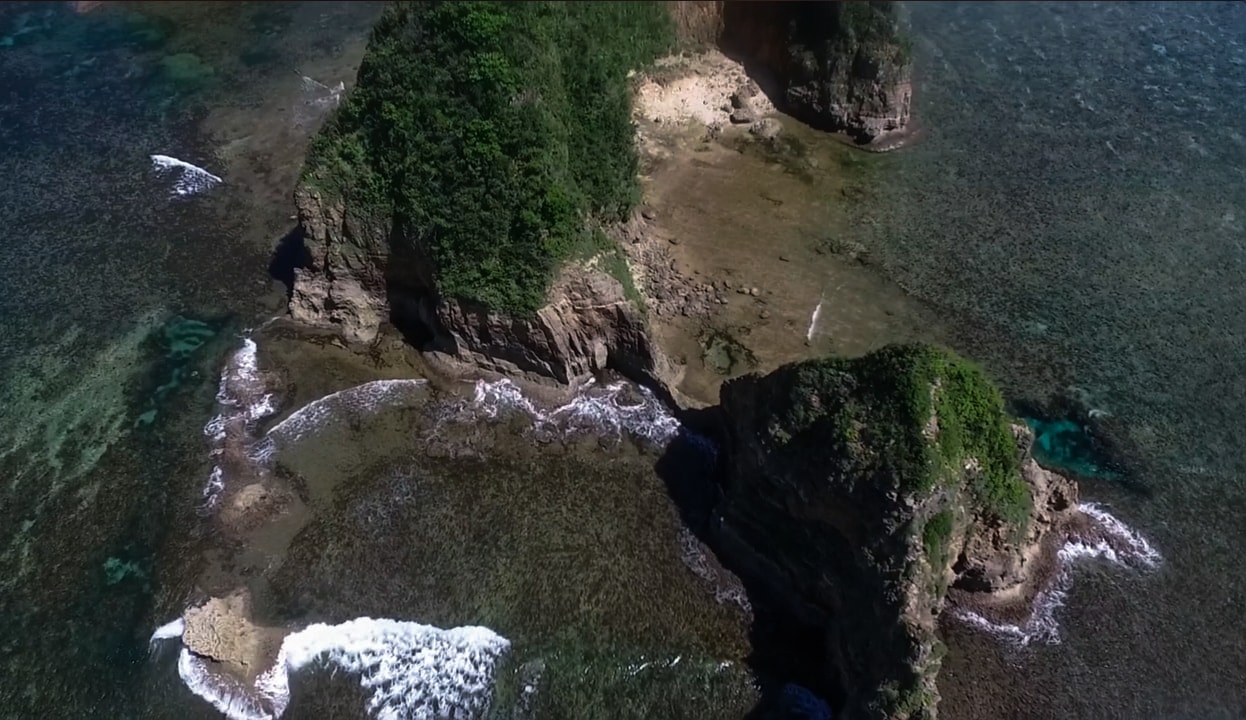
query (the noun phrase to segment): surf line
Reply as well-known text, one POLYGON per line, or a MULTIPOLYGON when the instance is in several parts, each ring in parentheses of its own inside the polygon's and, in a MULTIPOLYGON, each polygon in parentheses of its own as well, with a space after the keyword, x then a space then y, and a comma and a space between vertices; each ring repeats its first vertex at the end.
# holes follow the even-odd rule
POLYGON ((152 154, 150 158, 154 169, 158 172, 176 171, 181 174, 174 184, 174 194, 181 196, 192 195, 202 191, 210 189, 223 182, 222 178, 200 167, 171 156, 160 154, 152 154))

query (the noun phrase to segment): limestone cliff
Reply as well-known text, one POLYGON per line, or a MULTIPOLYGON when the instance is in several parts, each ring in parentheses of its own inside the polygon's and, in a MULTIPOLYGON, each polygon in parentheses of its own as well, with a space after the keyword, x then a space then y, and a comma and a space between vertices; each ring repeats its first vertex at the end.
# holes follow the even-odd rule
POLYGON ((493 312, 478 303, 438 297, 436 290, 434 262, 418 245, 339 200, 326 199, 321 193, 305 186, 296 191, 299 222, 307 252, 305 266, 297 269, 289 307, 293 318, 308 325, 334 330, 352 344, 372 343, 384 323, 391 322, 416 336, 424 349, 476 367, 531 379, 573 383, 610 366, 642 379, 666 381, 672 371, 664 356, 651 342, 643 310, 627 298, 620 282, 606 273, 574 263, 565 266, 547 291, 547 303, 531 315, 516 316, 493 312))
POLYGON ((674 42, 670 19, 661 3, 435 3, 391 2, 374 30, 355 86, 311 144, 296 198, 306 261, 295 272, 289 307, 294 320, 338 331, 349 343, 370 343, 389 322, 421 348, 484 368, 571 384, 608 365, 641 376, 663 377, 666 365, 648 339, 643 307, 626 299, 631 279, 622 248, 607 240, 604 230, 627 218, 639 194, 626 73, 667 51, 674 42))
POLYGON ((935 625, 950 584, 971 591, 1016 590, 1042 570, 1042 540, 1064 524, 1074 509, 1077 491, 1070 481, 1040 469, 1027 454, 1032 435, 1007 423, 999 394, 975 367, 933 348, 891 346, 859 359, 810 361, 786 366, 765 377, 749 376, 727 383, 721 396, 730 431, 728 470, 717 512, 716 530, 722 548, 777 597, 792 617, 823 632, 825 694, 845 698, 845 718, 935 718, 938 695, 935 679, 943 656, 935 625))
POLYGON ((816 127, 844 132, 865 143, 906 130, 911 120, 911 47, 897 23, 894 2, 793 2, 785 1, 668 2, 682 41, 693 45, 716 42, 724 51, 745 63, 751 73, 769 90, 777 106, 816 127))

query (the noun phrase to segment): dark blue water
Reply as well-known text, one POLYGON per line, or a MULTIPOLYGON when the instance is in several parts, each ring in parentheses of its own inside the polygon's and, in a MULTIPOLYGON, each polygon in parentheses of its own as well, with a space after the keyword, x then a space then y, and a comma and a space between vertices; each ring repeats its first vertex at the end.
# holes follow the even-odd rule
POLYGON ((955 345, 986 363, 1016 397, 1044 403, 1055 393, 1079 398, 1116 421, 1117 444, 1130 449, 1127 478, 1110 471, 1077 427, 1048 425, 1039 451, 1085 475, 1082 492, 1149 537, 1166 559, 1155 574, 1128 573, 1101 562, 1081 566, 1061 618, 1063 644, 1017 650, 947 622, 952 648, 943 683, 945 717, 1239 718, 1246 716, 1246 567, 1246 487, 1239 426, 1246 404, 1241 364, 1246 338, 1246 5, 1239 3, 912 3, 909 8, 917 39, 916 111, 924 128, 923 142, 886 160, 894 170, 877 202, 863 209, 862 231, 892 277, 956 324, 955 345))
POLYGON ((0 6, 0 374, 0 612, 0 717, 29 718, 135 717, 145 689, 139 680, 153 623, 186 593, 180 550, 193 540, 195 498, 202 484, 202 424, 211 411, 220 361, 243 327, 271 314, 268 254, 288 221, 289 205, 258 211, 254 196, 288 196, 300 155, 282 159, 246 154, 248 133, 282 140, 291 149, 308 133, 299 68, 353 61, 378 8, 375 4, 232 3, 201 5, 108 3, 85 14, 75 14, 70 3, 6 3, 0 6), (173 196, 173 175, 154 173, 150 154, 169 154, 227 177, 225 184, 200 196, 173 196), (265 108, 260 99, 289 97, 291 107, 265 108), (268 168, 274 177, 258 178, 256 167, 268 168))

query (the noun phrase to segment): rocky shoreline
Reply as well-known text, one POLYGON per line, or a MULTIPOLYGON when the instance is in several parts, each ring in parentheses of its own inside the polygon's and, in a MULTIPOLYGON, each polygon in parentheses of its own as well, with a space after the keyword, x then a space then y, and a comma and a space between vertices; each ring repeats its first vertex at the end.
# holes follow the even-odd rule
MULTIPOLYGON (((809 629, 810 688, 847 717, 934 718, 939 698, 936 680, 944 650, 935 630, 952 588, 966 606, 1019 607, 1033 600, 1051 574, 1077 514, 1076 485, 1039 467, 1030 454, 1033 434, 1008 425, 997 391, 962 360, 929 348, 890 346, 856 360, 795 362, 809 354, 805 347, 765 363, 770 373, 685 387, 687 320, 703 327, 730 306, 747 305, 760 321, 770 320, 774 289, 737 278, 714 277, 672 256, 684 239, 664 225, 661 211, 647 203, 605 230, 624 258, 625 273, 609 271, 609 252, 563 264, 547 291, 545 304, 531 315, 504 315, 472 301, 439 295, 436 263, 417 244, 394 242, 395 230, 342 198, 305 184, 295 194, 304 257, 294 274, 289 311, 297 323, 333 332, 353 348, 368 349, 399 333, 423 352, 431 367, 453 375, 500 374, 565 392, 609 371, 624 373, 682 409, 707 408, 723 432, 722 476, 701 534, 720 562, 780 608, 781 622, 809 629), (982 483, 1007 494, 1013 505, 1003 509, 982 499, 982 483), (858 415, 836 414, 838 406, 862 408, 858 415), (912 457, 890 457, 898 441, 912 457)), ((637 142, 642 158, 654 163, 724 137, 772 152, 783 152, 787 132, 775 106, 878 152, 898 147, 910 127, 911 82, 908 54, 870 18, 848 18, 845 4, 672 3, 681 32, 745 55, 742 65, 715 51, 658 64, 649 76, 636 77, 637 142), (849 27, 847 45, 822 45, 791 30, 785 12, 798 14, 820 27, 849 27)), ((248 682, 277 659, 271 633, 252 624, 249 598, 237 593, 211 599, 184 615, 186 649, 248 682)), ((256 491, 246 507, 272 506, 271 492, 256 491)), ((725 375, 742 375, 730 358, 725 375)), ((812 338, 816 309, 804 345, 812 338)))

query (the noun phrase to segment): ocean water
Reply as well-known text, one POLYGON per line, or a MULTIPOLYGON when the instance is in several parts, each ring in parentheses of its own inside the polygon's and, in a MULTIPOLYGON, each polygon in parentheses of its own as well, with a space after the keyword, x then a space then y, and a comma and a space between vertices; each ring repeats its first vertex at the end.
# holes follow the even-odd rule
MULTIPOLYGON (((378 5, 367 3, 116 4, 76 16, 66 4, 0 4, 0 341, 0 717, 82 718, 357 717, 738 717, 758 699, 744 655, 767 632, 739 585, 704 553, 670 498, 700 493, 695 474, 714 450, 683 430, 652 398, 626 385, 593 387, 566 406, 544 409, 505 382, 447 390, 425 383, 400 349, 363 359, 262 326, 284 301, 268 275, 272 248, 289 226, 287 199, 303 141, 349 79, 378 5), (177 616, 189 602, 242 585, 257 599, 256 618, 286 633, 278 654, 252 687, 232 685, 180 646, 177 616), (286 511, 278 522, 232 525, 230 494, 251 482, 274 488, 286 511), (681 442, 690 465, 654 476, 653 460, 670 441, 681 442)), ((882 180, 853 211, 872 262, 947 321, 947 342, 985 363, 1018 400, 1069 392, 1114 419, 1132 456, 1110 465, 1078 453, 1092 444, 1060 418, 1039 427, 1050 457, 1080 468, 1087 511, 1123 519, 1115 547, 1070 547, 1067 571, 1027 640, 954 612, 945 617, 944 718, 1237 718, 1246 716, 1245 489, 1234 423, 1246 408, 1235 365, 1242 352, 1246 144, 1246 6, 1239 4, 913 4, 921 142, 872 160, 882 180)), ((793 684, 781 695, 820 717, 826 706, 793 684)))
MULTIPOLYGON (((281 294, 267 274, 272 247, 289 226, 287 206, 257 211, 252 172, 238 159, 249 154, 248 132, 296 146, 320 112, 298 69, 328 67, 360 49, 378 5, 108 3, 80 15, 67 3, 18 3, 0 5, 0 282, 0 616, 0 718, 134 717, 154 614, 169 593, 185 592, 175 581, 181 561, 165 542, 193 527, 204 447, 200 428, 212 407, 219 364, 244 327, 264 319, 280 306, 281 294)), ((276 175, 262 190, 289 195, 287 175, 276 175)))
MULTIPOLYGON (((1246 470, 1238 426, 1246 408, 1246 385, 1240 368, 1246 341, 1246 69, 1246 5, 1237 3, 913 3, 907 7, 916 36, 915 114, 923 129, 917 145, 878 160, 884 180, 859 212, 860 241, 904 289, 935 307, 952 328, 947 341, 987 365, 1014 398, 1044 402, 1054 393, 1071 394, 1114 420, 1130 453, 1123 476, 1083 456, 1064 459, 1083 471, 1082 498, 1099 503, 1148 539, 1164 560, 1153 572, 1132 572, 1101 560, 1078 562, 1064 606, 1054 614, 1062 629, 1057 640, 1020 647, 947 617, 942 625, 952 648, 943 674, 944 716, 955 718, 1238 718, 1246 716, 1246 566, 1246 470)), ((1049 460, 1079 445, 1077 427, 1046 427, 1049 460)))

